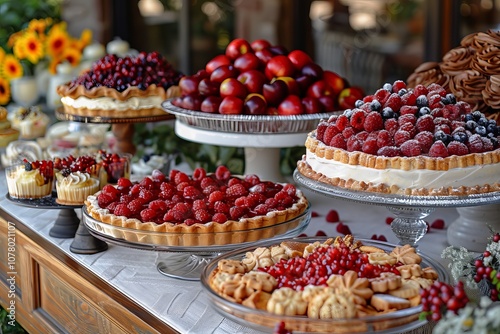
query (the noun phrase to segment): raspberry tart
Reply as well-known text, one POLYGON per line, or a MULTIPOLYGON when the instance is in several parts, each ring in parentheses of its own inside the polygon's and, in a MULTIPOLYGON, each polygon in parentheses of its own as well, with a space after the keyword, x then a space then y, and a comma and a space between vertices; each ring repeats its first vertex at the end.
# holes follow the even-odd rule
POLYGON ((111 54, 107 55, 94 63, 91 69, 67 84, 58 86, 57 91, 61 98, 65 113, 72 115, 91 117, 127 118, 166 115, 161 106, 161 102, 177 95, 177 85, 181 76, 180 72, 176 71, 168 61, 157 52, 146 53, 142 51, 137 57, 121 57, 111 54))
POLYGON ((203 168, 197 168, 191 176, 177 170, 172 170, 168 178, 158 170, 135 184, 126 178, 120 178, 116 186, 106 185, 96 194, 87 198, 85 204, 88 215, 104 224, 104 233, 114 237, 137 242, 173 246, 204 246, 221 245, 253 241, 283 233, 297 226, 285 223, 304 214, 308 206, 308 202, 304 195, 291 184, 281 184, 268 181, 262 181, 255 175, 248 175, 241 178, 232 175, 226 166, 219 166, 214 174, 207 174, 203 168))
POLYGON ((403 81, 397 81, 392 84, 386 84, 374 94, 358 101, 355 108, 345 110, 343 114, 320 122, 315 130, 309 133, 305 144, 307 153, 298 163, 298 171, 306 177, 328 184, 355 190, 390 194, 428 196, 464 196, 472 194, 495 192, 500 190, 500 178, 498 172, 500 168, 499 128, 494 120, 488 120, 480 111, 472 111, 468 103, 460 101, 438 84, 432 84, 428 86, 418 85, 413 89, 408 89, 403 81))

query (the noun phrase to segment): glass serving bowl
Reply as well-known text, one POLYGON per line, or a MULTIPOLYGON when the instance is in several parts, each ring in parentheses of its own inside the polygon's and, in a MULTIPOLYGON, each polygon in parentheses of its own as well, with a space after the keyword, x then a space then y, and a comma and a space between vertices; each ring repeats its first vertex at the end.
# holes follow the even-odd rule
MULTIPOLYGON (((211 303, 221 315, 241 324, 255 329, 269 332, 279 323, 283 321, 287 329, 297 333, 365 333, 369 332, 384 333, 403 333, 423 326, 428 322, 418 319, 423 307, 418 306, 379 315, 348 319, 314 319, 303 316, 288 316, 275 314, 262 310, 250 308, 224 298, 212 289, 210 285, 210 278, 213 272, 217 267, 220 260, 229 259, 242 260, 247 252, 252 252, 258 247, 267 247, 280 244, 275 241, 267 241, 248 247, 231 251, 214 258, 202 271, 201 280, 203 289, 208 296, 211 303)), ((440 281, 449 282, 449 276, 442 265, 419 252, 422 259, 421 267, 433 267, 438 274, 440 281)), ((359 239, 365 245, 371 245, 389 251, 398 245, 376 241, 359 239)), ((295 241, 311 243, 318 241, 322 242, 328 238, 313 237, 289 239, 295 241)))

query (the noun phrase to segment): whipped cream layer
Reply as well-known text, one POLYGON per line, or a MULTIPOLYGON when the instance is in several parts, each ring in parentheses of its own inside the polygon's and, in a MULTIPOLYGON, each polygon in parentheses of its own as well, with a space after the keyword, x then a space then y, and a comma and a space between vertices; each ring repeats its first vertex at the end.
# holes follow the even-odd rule
POLYGON ((97 181, 96 179, 92 179, 89 173, 77 171, 78 172, 73 172, 68 175, 69 176, 63 177, 58 177, 57 181, 57 185, 61 187, 84 187, 92 185, 96 183, 97 181))
POLYGON ((82 96, 75 99, 67 96, 61 98, 61 102, 65 105, 78 109, 84 108, 91 110, 115 110, 119 111, 130 110, 136 110, 156 108, 160 108, 163 101, 163 98, 159 96, 139 97, 131 97, 125 101, 120 101, 116 99, 108 97, 89 98, 82 96))
POLYGON ((340 162, 323 158, 320 158, 309 150, 306 150, 306 161, 314 171, 320 173, 329 178, 339 178, 345 180, 354 180, 374 184, 396 185, 401 189, 409 189, 450 187, 457 188, 461 186, 472 187, 479 185, 494 184, 500 183, 500 164, 479 165, 463 168, 455 168, 444 171, 439 171, 422 169, 407 171, 399 169, 377 169, 354 165, 345 164, 340 162))

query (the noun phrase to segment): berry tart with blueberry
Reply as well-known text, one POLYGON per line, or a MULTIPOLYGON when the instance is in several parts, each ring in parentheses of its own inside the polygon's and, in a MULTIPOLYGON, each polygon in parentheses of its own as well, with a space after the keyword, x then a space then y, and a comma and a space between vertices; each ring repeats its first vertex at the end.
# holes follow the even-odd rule
POLYGON ((172 246, 201 246, 220 245, 252 241, 282 233, 297 226, 283 226, 283 223, 299 216, 307 210, 308 202, 303 193, 291 184, 281 184, 268 181, 262 181, 255 175, 240 177, 233 176, 226 166, 219 166, 213 174, 207 174, 203 168, 197 168, 191 176, 177 170, 172 170, 168 177, 158 170, 138 182, 132 182, 127 178, 120 178, 116 186, 105 185, 100 192, 88 197, 85 203, 87 213, 95 219, 106 224, 127 228, 127 232, 111 227, 106 232, 115 237, 152 244, 160 244, 172 246), (274 231, 262 228, 277 225, 274 231), (158 233, 149 234, 141 231, 158 233))
POLYGON ((9 195, 13 198, 30 199, 34 199, 46 197, 52 195, 54 173, 53 168, 53 162, 50 160, 39 160, 31 162, 26 159, 24 159, 22 164, 9 167, 6 168, 6 176, 9 195))
POLYGON ((61 97, 65 113, 78 116, 93 117, 97 116, 115 118, 127 118, 166 115, 160 104, 166 99, 177 95, 177 85, 182 74, 175 70, 171 64, 157 52, 141 52, 137 57, 119 57, 113 54, 107 55, 94 63, 90 70, 68 83, 57 87, 57 92, 61 97))
POLYGON ((437 195, 441 196, 452 195, 457 196, 500 191, 500 172, 499 128, 494 120, 488 120, 480 111, 472 111, 468 103, 460 101, 438 84, 419 85, 410 90, 403 81, 397 81, 392 84, 386 84, 374 94, 356 102, 356 108, 345 110, 343 114, 319 123, 316 130, 310 132, 306 141, 306 154, 298 163, 298 171, 306 177, 325 183, 355 190, 393 194, 426 196, 437 195))

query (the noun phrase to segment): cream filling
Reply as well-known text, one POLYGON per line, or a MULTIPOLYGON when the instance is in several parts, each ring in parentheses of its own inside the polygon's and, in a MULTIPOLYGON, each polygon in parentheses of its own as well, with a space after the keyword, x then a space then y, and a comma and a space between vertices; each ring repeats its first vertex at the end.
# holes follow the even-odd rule
POLYGON ((59 186, 64 187, 84 187, 93 185, 96 181, 92 180, 90 175, 89 173, 77 171, 78 172, 73 172, 68 175, 69 176, 63 177, 59 177, 59 174, 57 181, 59 186))
POLYGON ((43 183, 43 178, 39 172, 39 171, 34 169, 30 171, 25 171, 24 166, 20 166, 17 170, 12 172, 8 174, 9 178, 20 184, 30 184, 32 183, 37 184, 37 179, 41 179, 43 183))
POLYGON ((435 189, 443 187, 450 187, 457 188, 461 186, 471 187, 500 183, 500 164, 493 164, 474 166, 463 168, 454 168, 446 171, 420 170, 415 170, 407 171, 399 169, 377 169, 365 167, 357 165, 349 165, 336 161, 318 157, 307 149, 306 156, 306 161, 311 167, 315 171, 324 175, 329 178, 339 178, 345 180, 350 180, 363 181, 367 183, 378 184, 395 185, 402 189, 413 188, 431 188, 435 189))
POLYGON ((132 97, 124 101, 122 101, 107 97, 89 98, 83 96, 75 99, 66 96, 61 98, 61 102, 65 105, 78 109, 83 108, 91 110, 116 110, 120 111, 127 110, 135 110, 155 108, 159 108, 163 100, 160 96, 140 97, 132 97))

